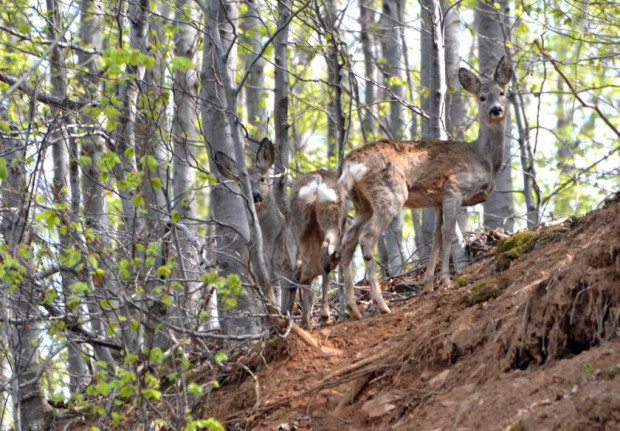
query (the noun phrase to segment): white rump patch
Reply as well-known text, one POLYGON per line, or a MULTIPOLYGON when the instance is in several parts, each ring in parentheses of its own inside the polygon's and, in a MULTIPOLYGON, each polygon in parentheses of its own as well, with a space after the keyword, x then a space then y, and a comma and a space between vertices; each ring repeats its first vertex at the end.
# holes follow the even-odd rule
POLYGON ((368 169, 365 164, 359 163, 347 163, 344 168, 343 172, 339 180, 340 184, 345 186, 347 191, 351 190, 355 182, 359 181, 363 178, 366 173, 368 169))
POLYGON ((318 187, 317 191, 318 193, 318 201, 322 203, 331 202, 335 202, 338 200, 338 196, 337 191, 329 187, 326 183, 321 183, 318 187))
POLYGON ((307 184, 300 188, 298 195, 299 198, 309 204, 313 203, 317 198, 318 190, 321 185, 321 178, 318 176, 314 176, 312 180, 307 184))
POLYGON ((368 169, 367 169, 366 165, 365 165, 361 163, 352 163, 348 165, 349 167, 349 171, 351 175, 355 181, 359 181, 363 178, 366 173, 368 169))

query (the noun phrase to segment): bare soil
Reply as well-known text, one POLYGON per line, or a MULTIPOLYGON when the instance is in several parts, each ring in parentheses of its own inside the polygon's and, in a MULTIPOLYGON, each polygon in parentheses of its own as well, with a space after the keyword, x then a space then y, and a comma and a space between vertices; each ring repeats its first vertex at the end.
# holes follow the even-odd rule
MULTIPOLYGON (((536 230, 499 266, 509 268, 498 273, 497 252, 484 253, 445 289, 428 294, 416 293, 407 297, 388 292, 392 313, 379 316, 368 303, 363 320, 320 326, 318 322, 307 333, 295 326, 286 338, 275 337, 254 349, 256 361, 248 366, 250 370, 229 378, 203 402, 199 416, 209 415, 221 420, 227 429, 288 430, 551 430, 620 430, 620 205, 617 200, 583 218, 536 230)), ((384 283, 388 287, 407 285, 420 276, 419 272, 384 283)))

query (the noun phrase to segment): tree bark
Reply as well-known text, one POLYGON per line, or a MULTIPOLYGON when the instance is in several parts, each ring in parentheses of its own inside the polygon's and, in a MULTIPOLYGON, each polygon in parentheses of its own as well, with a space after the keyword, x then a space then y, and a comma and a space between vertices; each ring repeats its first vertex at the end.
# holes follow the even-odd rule
MULTIPOLYGON (((77 154, 74 138, 69 140, 66 125, 67 118, 60 109, 52 107, 51 112, 53 119, 49 136, 52 143, 52 154, 54 169, 52 188, 53 200, 59 210, 62 222, 58 226, 58 233, 60 245, 63 250, 69 250, 74 248, 70 232, 73 228, 71 223, 76 222, 79 209, 79 183, 75 181, 76 173, 72 168, 72 180, 70 184, 72 197, 70 202, 68 193, 69 167, 69 145, 73 149, 72 154, 75 158, 77 154)), ((71 392, 74 393, 85 385, 87 371, 79 346, 72 340, 73 334, 67 333, 67 358, 70 381, 69 387, 71 392)), ((67 76, 63 51, 58 45, 53 48, 51 59, 51 70, 50 81, 53 95, 62 99, 67 99, 67 76)), ((63 24, 57 0, 47 0, 47 7, 50 23, 47 30, 48 36, 51 40, 57 39, 56 29, 62 28, 63 24)), ((61 275, 63 292, 67 298, 71 295, 71 287, 77 280, 76 276, 64 271, 61 275)), ((76 162, 74 157, 73 162, 74 169, 76 162)))
MULTIPOLYGON (((503 21, 508 19, 510 0, 501 0, 496 2, 501 6, 496 10, 492 1, 480 0, 475 10, 475 25, 478 37, 478 51, 480 71, 483 76, 491 77, 500 58, 506 54, 505 41, 503 29, 503 21)), ((504 163, 497 176, 495 190, 484 204, 484 225, 495 228, 500 227, 511 232, 514 228, 514 210, 512 190, 512 179, 510 161, 510 146, 511 142, 510 133, 511 127, 510 114, 506 121, 506 132, 504 158, 504 163)))
MULTIPOLYGON (((275 299, 262 257, 262 238, 251 195, 251 191, 236 114, 236 95, 225 59, 225 53, 217 24, 218 20, 219 1, 211 0, 205 6, 205 27, 208 34, 205 38, 201 76, 201 99, 203 103, 201 111, 205 137, 210 157, 211 170, 218 177, 219 185, 214 188, 211 202, 212 218, 216 224, 215 231, 219 245, 218 265, 222 270, 223 275, 242 274, 247 273, 250 260, 262 294, 275 304, 275 299), (219 151, 235 157, 240 177, 240 189, 237 184, 230 184, 218 171, 213 161, 213 155, 219 151)), ((233 307, 228 306, 223 295, 218 295, 221 325, 226 334, 257 334, 261 329, 261 321, 256 315, 260 308, 260 299, 255 291, 251 289, 246 293, 233 295, 237 304, 233 307)))
MULTIPOLYGON (((100 257, 99 265, 104 271, 93 280, 90 271, 84 271, 83 277, 99 290, 86 298, 92 332, 98 336, 105 336, 103 314, 108 321, 115 321, 114 312, 106 313, 98 306, 97 294, 104 298, 111 300, 117 290, 110 275, 113 274, 113 264, 107 256, 111 250, 111 233, 105 217, 108 212, 101 175, 98 166, 104 143, 98 135, 93 133, 85 136, 81 142, 82 152, 92 161, 81 166, 82 197, 84 218, 87 229, 91 230, 97 240, 88 242, 83 245, 88 251, 100 257)), ((101 17, 96 0, 82 0, 80 6, 81 24, 79 32, 82 45, 100 51, 102 50, 101 17)), ((86 94, 92 96, 101 93, 102 86, 99 56, 81 51, 78 58, 83 71, 77 76, 86 94)), ((111 352, 105 347, 93 345, 96 360, 106 362, 108 369, 113 369, 114 361, 111 352)), ((88 129, 99 123, 99 119, 93 115, 82 112, 79 118, 88 129)))
MULTIPOLYGON (((11 280, 10 289, 5 289, 3 297, 6 301, 2 308, 19 323, 7 326, 13 363, 11 394, 13 409, 14 428, 19 431, 23 430, 44 431, 53 413, 45 398, 41 381, 41 366, 38 351, 40 328, 35 322, 41 316, 36 305, 40 292, 36 292, 33 284, 28 282, 28 275, 34 274, 34 263, 23 252, 28 252, 32 238, 27 220, 29 207, 27 190, 26 165, 15 161, 26 157, 29 142, 23 140, 22 136, 11 136, 1 131, 0 138, 8 173, 7 178, 0 182, 0 190, 2 198, 2 218, 0 224, 0 232, 7 250, 0 252, 4 263, 7 259, 16 260, 16 264, 4 266, 5 276, 11 280)), ((0 106, 0 118, 8 123, 8 112, 0 106)), ((34 101, 32 101, 32 116, 34 112, 34 101)))
POLYGON ((287 196, 286 189, 288 180, 287 169, 290 157, 289 129, 290 125, 288 117, 289 103, 288 41, 289 33, 289 21, 291 14, 291 5, 290 0, 277 0, 277 29, 278 33, 275 39, 275 64, 274 79, 275 83, 274 96, 274 125, 276 142, 275 143, 276 151, 280 158, 276 157, 274 188, 274 195, 281 210, 285 209, 287 196))
MULTIPOLYGON (((247 126, 249 130, 250 142, 258 143, 267 135, 268 115, 266 108, 265 73, 265 59, 261 53, 263 41, 261 34, 263 26, 260 8, 262 4, 262 0, 247 0, 247 11, 242 16, 240 22, 240 41, 242 48, 241 60, 248 77, 243 88, 245 99, 245 106, 247 114, 247 126)), ((254 145, 251 151, 254 155, 258 147, 254 145)))
MULTIPOLYGON (((421 78, 423 91, 423 95, 421 103, 423 110, 429 115, 428 119, 423 118, 421 122, 421 138, 446 139, 447 135, 445 129, 445 101, 446 87, 445 56, 443 34, 441 19, 441 11, 439 0, 420 0, 422 21, 421 50, 421 57, 427 60, 422 62, 421 78)), ((429 258, 433 235, 434 217, 434 209, 425 208, 422 212, 421 241, 420 258, 425 259, 429 258)))
MULTIPOLYGON (((404 133, 404 127, 403 110, 399 100, 404 99, 405 93, 403 74, 403 57, 400 28, 401 24, 399 20, 401 5, 399 0, 383 0, 382 13, 380 21, 382 30, 381 41, 383 56, 386 61, 382 68, 389 92, 386 97, 390 102, 390 115, 387 127, 392 139, 401 139, 404 133)), ((401 246, 402 240, 403 214, 401 210, 390 223, 379 239, 378 244, 384 275, 392 276, 404 271, 404 260, 401 246)))
MULTIPOLYGON (((445 60, 447 90, 446 95, 446 127, 452 139, 459 141, 464 141, 465 109, 461 92, 461 87, 458 77, 458 73, 460 66, 460 40, 461 36, 459 16, 457 12, 457 6, 450 3, 445 0, 441 0, 441 8, 444 18, 445 60)), ((457 225, 453 239, 451 252, 453 263, 458 271, 468 264, 470 260, 462 233, 467 228, 468 216, 467 206, 459 209, 457 220, 457 225)))

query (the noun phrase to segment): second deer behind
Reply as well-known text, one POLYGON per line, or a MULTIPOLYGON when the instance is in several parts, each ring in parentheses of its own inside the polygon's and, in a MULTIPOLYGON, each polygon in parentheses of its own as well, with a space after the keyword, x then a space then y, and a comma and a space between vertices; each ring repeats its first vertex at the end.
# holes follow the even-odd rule
MULTIPOLYGON (((263 254, 272 282, 279 282, 282 293, 281 308, 283 313, 292 312, 298 285, 302 285, 302 326, 308 326, 312 307, 312 282, 322 274, 322 301, 321 316, 324 321, 329 320, 330 313, 327 294, 329 281, 329 274, 339 263, 341 256, 341 239, 343 231, 344 213, 344 203, 335 174, 325 170, 314 171, 303 175, 293 182, 285 215, 281 212, 276 202, 271 185, 270 174, 275 158, 274 146, 268 139, 264 139, 259 146, 254 162, 249 172, 252 190, 252 196, 263 238, 263 254)), ((237 180, 238 176, 235 161, 223 153, 217 153, 214 158, 219 171, 229 179, 237 180)))

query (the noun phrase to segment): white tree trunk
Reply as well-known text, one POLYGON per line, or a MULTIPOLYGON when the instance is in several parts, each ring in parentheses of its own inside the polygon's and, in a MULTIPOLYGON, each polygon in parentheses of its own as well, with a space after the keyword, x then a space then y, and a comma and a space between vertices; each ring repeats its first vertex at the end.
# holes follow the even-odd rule
MULTIPOLYGON (((51 418, 52 411, 45 398, 40 378, 40 360, 38 352, 40 329, 37 322, 41 315, 36 306, 40 292, 35 292, 35 286, 27 281, 27 277, 14 276, 15 285, 11 286, 12 294, 6 288, 3 293, 4 301, 2 311, 3 317, 15 319, 15 324, 5 323, 12 355, 13 375, 10 379, 13 383, 10 388, 14 414, 15 430, 44 431, 51 418)), ((26 276, 34 273, 34 264, 23 257, 18 248, 23 247, 28 249, 32 236, 26 218, 30 204, 26 201, 28 195, 22 191, 28 189, 25 163, 12 163, 26 155, 25 143, 21 137, 13 137, 1 133, 0 139, 8 172, 7 178, 0 182, 2 202, 2 219, 0 223, 0 231, 8 256, 18 259, 19 264, 23 266, 26 276)), ((0 118, 8 123, 8 114, 4 108, 0 108, 0 118)))
MULTIPOLYGON (((208 34, 205 38, 201 79, 202 120, 211 162, 211 169, 218 177, 220 184, 213 189, 211 204, 211 216, 216 224, 215 232, 218 239, 218 263, 222 275, 236 274, 241 275, 247 272, 250 262, 265 295, 269 281, 262 257, 262 239, 251 196, 251 192, 245 164, 243 148, 236 118, 236 94, 225 58, 225 52, 217 25, 218 19, 219 1, 211 0, 205 6, 205 25, 208 34), (219 151, 235 157, 243 190, 239 190, 237 185, 226 182, 226 186, 222 185, 225 180, 213 162, 213 155, 219 151)), ((231 308, 227 306, 222 295, 218 295, 221 326, 226 334, 255 334, 261 330, 261 321, 255 316, 260 308, 259 298, 254 290, 249 289, 247 294, 235 295, 236 305, 231 308)), ((272 292, 270 300, 274 299, 272 292)))
MULTIPOLYGON (((51 126, 50 140, 52 141, 52 154, 54 169, 52 188, 53 199, 56 205, 69 205, 70 211, 64 212, 65 216, 58 228, 59 241, 62 249, 67 250, 74 248, 70 232, 72 230, 71 223, 77 221, 77 203, 72 199, 70 205, 68 191, 69 167, 69 144, 75 145, 75 140, 69 140, 66 125, 66 118, 58 108, 51 107, 51 112, 54 119, 51 126), (64 232, 63 227, 69 229, 64 232)), ((86 384, 86 366, 82 357, 80 347, 72 339, 73 334, 68 333, 67 338, 67 355, 68 369, 70 376, 70 391, 74 392, 86 384)), ((64 52, 60 47, 56 46, 51 57, 51 70, 50 81, 53 94, 61 99, 65 99, 67 95, 67 75, 64 63, 64 52)), ((46 0, 50 22, 47 32, 51 40, 57 39, 56 29, 62 28, 63 24, 57 0, 46 0)), ((71 287, 78 279, 72 274, 64 271, 61 275, 63 288, 66 297, 71 296, 71 287)), ((71 193, 79 199, 79 183, 71 181, 71 193)), ((74 155, 78 152, 73 150, 74 155)))

